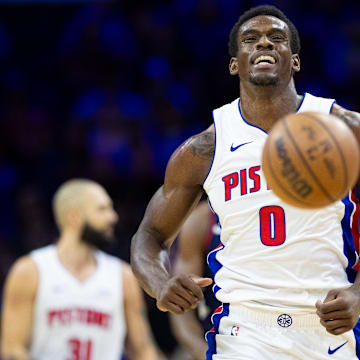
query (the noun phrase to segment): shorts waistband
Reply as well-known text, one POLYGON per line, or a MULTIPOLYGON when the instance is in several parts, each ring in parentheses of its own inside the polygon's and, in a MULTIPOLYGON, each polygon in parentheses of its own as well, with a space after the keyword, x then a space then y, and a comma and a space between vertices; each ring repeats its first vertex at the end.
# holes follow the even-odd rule
POLYGON ((286 310, 279 310, 275 311, 251 309, 242 306, 240 307, 237 306, 235 311, 233 313, 230 309, 230 318, 232 314, 233 320, 246 321, 258 324, 262 326, 278 327, 287 328, 304 328, 323 327, 320 323, 320 319, 315 312, 313 313, 300 314, 292 313, 291 311, 287 312, 286 310))

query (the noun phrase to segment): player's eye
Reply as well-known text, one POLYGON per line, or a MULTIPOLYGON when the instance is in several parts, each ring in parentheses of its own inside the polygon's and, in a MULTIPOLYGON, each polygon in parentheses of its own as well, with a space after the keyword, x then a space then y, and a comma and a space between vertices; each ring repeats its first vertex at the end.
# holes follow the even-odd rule
POLYGON ((281 41, 285 40, 283 36, 277 35, 275 35, 271 37, 271 40, 274 41, 281 41))
POLYGON ((255 36, 249 36, 251 37, 246 37, 243 41, 246 43, 250 43, 255 41, 257 40, 255 36))

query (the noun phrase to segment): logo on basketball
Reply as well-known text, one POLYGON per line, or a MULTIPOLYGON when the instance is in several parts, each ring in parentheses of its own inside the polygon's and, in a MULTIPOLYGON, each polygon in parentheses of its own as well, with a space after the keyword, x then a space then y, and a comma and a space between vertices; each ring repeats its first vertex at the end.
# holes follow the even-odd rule
POLYGON ((278 157, 281 161, 282 165, 282 169, 281 174, 284 178, 286 178, 292 188, 297 194, 303 198, 306 198, 312 191, 312 187, 307 183, 306 179, 302 178, 300 173, 295 166, 291 159, 288 155, 288 151, 285 146, 283 137, 279 137, 275 142, 278 157))
POLYGON ((292 324, 292 319, 290 315, 286 314, 282 314, 278 316, 277 321, 278 325, 282 327, 290 327, 292 324))

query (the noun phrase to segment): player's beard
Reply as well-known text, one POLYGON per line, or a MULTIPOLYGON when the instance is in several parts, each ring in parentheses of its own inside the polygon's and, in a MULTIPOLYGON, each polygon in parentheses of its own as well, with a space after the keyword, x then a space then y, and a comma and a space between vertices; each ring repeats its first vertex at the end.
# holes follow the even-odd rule
POLYGON ((278 84, 279 80, 279 79, 276 75, 264 74, 259 74, 253 75, 255 74, 250 74, 249 80, 253 85, 260 86, 275 86, 278 84))
POLYGON ((88 245, 96 247, 97 249, 105 251, 105 250, 109 250, 111 246, 114 242, 115 240, 114 236, 105 234, 105 231, 101 231, 94 228, 94 227, 87 223, 85 223, 82 230, 81 236, 81 240, 88 245))

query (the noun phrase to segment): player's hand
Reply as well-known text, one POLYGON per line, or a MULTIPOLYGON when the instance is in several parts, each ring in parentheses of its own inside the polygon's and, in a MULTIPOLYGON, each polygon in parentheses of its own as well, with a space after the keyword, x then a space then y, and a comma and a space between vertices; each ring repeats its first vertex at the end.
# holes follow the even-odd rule
POLYGON ((212 279, 180 274, 169 279, 164 285, 157 295, 157 305, 158 309, 165 312, 168 311, 176 314, 180 314, 196 307, 199 302, 203 299, 203 293, 201 288, 209 285, 212 283, 212 279))
POLYGON ((344 290, 336 289, 330 291, 323 302, 319 300, 316 302, 317 314, 320 318, 320 322, 326 329, 330 333, 334 335, 340 335, 348 331, 352 330, 359 320, 360 308, 360 297, 359 290, 352 287, 344 290))

